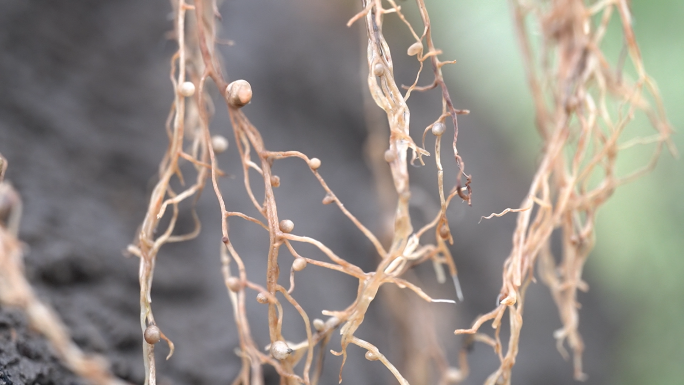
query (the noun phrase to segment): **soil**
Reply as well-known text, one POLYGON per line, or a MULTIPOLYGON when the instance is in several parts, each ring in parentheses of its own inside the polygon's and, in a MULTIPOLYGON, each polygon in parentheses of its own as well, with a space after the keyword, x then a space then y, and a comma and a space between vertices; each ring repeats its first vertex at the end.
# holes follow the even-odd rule
MULTIPOLYGON (((115 375, 136 384, 143 383, 136 258, 123 255, 146 211, 146 201, 166 145, 164 124, 172 98, 168 61, 175 48, 167 38, 171 8, 167 0, 86 2, 28 0, 0 3, 0 153, 10 161, 7 177, 21 194, 25 208, 19 237, 27 244, 26 260, 28 277, 42 297, 57 309, 79 347, 108 357, 115 375)), ((346 206, 371 228, 379 226, 372 177, 363 159, 364 128, 358 30, 345 28, 346 19, 357 11, 347 2, 327 2, 226 1, 221 8, 225 27, 220 36, 237 44, 221 48, 230 78, 247 78, 254 88, 254 100, 245 110, 273 150, 296 149, 323 160, 321 171, 346 206)), ((152 298, 157 322, 176 345, 176 354, 164 362, 165 347, 158 354, 160 384, 230 384, 240 365, 233 351, 238 344, 229 303, 219 270, 220 233, 216 200, 208 189, 196 204, 204 225, 199 239, 163 248, 155 272, 152 298)), ((467 301, 456 308, 438 307, 439 334, 452 359, 462 343, 452 329, 469 325, 476 315, 490 310, 499 291, 501 264, 508 252, 514 217, 503 218, 494 225, 475 225, 481 215, 520 204, 532 171, 516 169, 508 148, 483 119, 463 117, 459 149, 475 179, 475 207, 456 204, 450 214, 456 241, 454 251, 467 301)), ((306 168, 293 161, 275 165, 283 183, 276 193, 281 217, 294 219, 297 231, 318 239, 368 272, 375 264, 368 244, 357 241, 361 235, 333 208, 319 204, 324 194, 306 168)), ((60 365, 43 338, 31 330, 19 310, 0 307, 0 384, 78 384, 82 383, 60 365)), ((560 325, 555 308, 544 286, 531 287, 521 350, 515 372, 516 384, 572 383, 572 367, 557 354, 551 332, 560 325)), ((591 297, 583 298, 582 327, 587 342, 585 361, 591 384, 606 379, 614 326, 593 285, 591 297)), ((306 268, 294 292, 310 315, 347 306, 356 295, 355 282, 337 274, 306 268)), ((256 226, 231 221, 231 236, 247 263, 248 274, 256 280, 265 268, 265 238, 256 226)), ((373 305, 359 336, 371 340, 391 356, 401 357, 391 319, 381 304, 373 305)), ((381 365, 364 361, 362 351, 352 348, 343 375, 345 383, 392 383, 392 378, 381 365)), ((251 207, 243 190, 237 159, 230 150, 219 159, 228 175, 221 183, 229 207, 251 207)), ((489 348, 477 345, 472 355, 470 384, 480 383, 497 363, 489 348)), ((414 103, 412 118, 417 128, 430 122, 440 102, 434 94, 414 103)), ((255 302, 247 311, 258 343, 268 343, 263 309, 255 302)), ((435 273, 428 267, 417 272, 429 292, 438 297, 453 297, 453 288, 431 283, 435 273)), ((327 360, 322 384, 337 383, 340 360, 332 355, 327 360)), ((219 101, 212 129, 232 139, 227 118, 219 101)), ((417 214, 436 206, 428 187, 415 193, 417 214)), ((302 338, 304 328, 289 308, 286 333, 302 338)), ((179 233, 192 228, 192 218, 185 211, 178 226, 179 233)), ((476 111, 466 92, 455 97, 458 103, 476 111)), ((435 186, 432 170, 422 177, 420 185, 435 186)), ((397 75, 409 83, 414 70, 412 65, 397 75)), ((267 383, 277 383, 275 372, 266 370, 267 383)), ((340 343, 333 340, 329 348, 338 349, 340 343)), ((401 27, 388 21, 388 29, 401 27)))
POLYGON ((76 385, 85 384, 62 366, 50 349, 42 336, 31 330, 23 313, 18 310, 0 307, 0 385, 36 384, 49 385, 71 384, 76 385))

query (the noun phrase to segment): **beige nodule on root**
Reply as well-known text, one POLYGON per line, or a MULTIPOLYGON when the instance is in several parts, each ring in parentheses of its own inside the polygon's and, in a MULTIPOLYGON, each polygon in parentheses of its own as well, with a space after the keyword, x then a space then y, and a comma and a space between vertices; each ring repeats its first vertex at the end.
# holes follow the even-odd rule
POLYGON ((269 303, 267 296, 262 293, 258 293, 256 297, 257 302, 262 303, 260 304, 265 304, 269 303))
POLYGON ((230 83, 226 88, 226 97, 229 104, 233 107, 239 108, 244 106, 250 102, 252 97, 252 90, 251 86, 247 81, 243 80, 237 80, 230 83))
POLYGON ((325 205, 327 205, 333 202, 334 202, 335 198, 329 194, 325 194, 327 195, 323 198, 322 203, 325 205))
POLYGON ((179 88, 179 92, 182 96, 186 97, 190 97, 194 95, 195 91, 195 86, 192 82, 186 81, 181 84, 179 88))
POLYGON ((316 170, 321 166, 321 162, 320 159, 316 158, 311 158, 309 161, 309 165, 311 169, 316 170))
POLYGON ((444 123, 440 122, 435 122, 437 123, 434 123, 431 129, 432 134, 436 136, 441 136, 446 130, 446 126, 444 123))
POLYGON ((227 139, 223 136, 221 135, 214 135, 211 139, 211 144, 213 149, 215 153, 221 153, 225 152, 228 148, 229 147, 229 143, 227 139))
POLYGON ((381 63, 376 63, 373 67, 373 72, 375 76, 379 77, 384 75, 385 71, 385 66, 381 63))
POLYGON ((393 162, 396 158, 396 152, 391 149, 389 149, 385 151, 384 156, 385 161, 389 163, 393 162))
POLYGON ((144 334, 144 338, 147 343, 153 345, 157 343, 161 340, 161 332, 159 328, 155 325, 150 325, 145 329, 144 334))
POLYGON ((279 226, 280 230, 285 233, 291 233, 294 228, 294 224, 291 220, 285 219, 280 221, 279 226))
POLYGON ((283 341, 276 341, 271 344, 270 352, 273 357, 278 360, 283 360, 289 357, 293 350, 283 341))
POLYGON ((407 53, 409 56, 413 56, 418 55, 423 51, 423 46, 421 42, 415 42, 408 48, 407 53))
POLYGON ((237 292, 242 289, 242 282, 240 278, 232 276, 227 279, 226 280, 226 284, 227 288, 233 292, 237 292))
POLYGON ((293 263, 292 267, 294 271, 301 271, 305 269, 308 263, 307 262, 304 258, 296 258, 294 262, 293 263))
POLYGON ((325 328, 325 322, 322 320, 317 318, 312 321, 314 329, 320 332, 321 331, 325 328))

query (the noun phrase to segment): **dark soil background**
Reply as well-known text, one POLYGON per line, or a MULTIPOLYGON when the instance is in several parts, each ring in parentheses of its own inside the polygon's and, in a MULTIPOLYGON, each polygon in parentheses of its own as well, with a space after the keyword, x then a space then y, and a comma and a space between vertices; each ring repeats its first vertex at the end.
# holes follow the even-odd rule
MULTIPOLYGON (((24 213, 20 236, 27 246, 27 275, 42 297, 56 308, 81 348, 107 356, 116 375, 138 385, 143 382, 138 296, 137 260, 122 255, 142 219, 158 163, 167 145, 164 123, 172 99, 168 61, 176 47, 165 36, 172 28, 168 1, 100 1, 29 0, 0 2, 0 151, 9 161, 8 177, 24 199, 24 213)), ((246 112, 264 135, 267 147, 276 150, 296 149, 323 160, 321 172, 348 208, 371 228, 378 228, 379 209, 370 172, 361 155, 365 136, 358 28, 345 28, 346 20, 356 12, 357 3, 253 0, 224 2, 222 39, 235 41, 235 46, 221 48, 229 77, 249 80, 255 95, 246 112)), ((217 203, 209 188, 197 204, 204 227, 197 240, 162 248, 155 273, 152 302, 158 324, 177 346, 176 355, 164 362, 165 346, 158 350, 160 384, 230 384, 240 366, 234 350, 238 344, 229 302, 220 272, 220 233, 217 203)), ((474 207, 455 202, 450 211, 455 242, 454 253, 466 299, 462 305, 437 307, 439 338, 454 365, 462 340, 452 333, 493 307, 500 285, 501 265, 509 250, 515 216, 477 224, 481 215, 519 205, 533 171, 517 167, 507 146, 484 121, 487 107, 470 105, 467 90, 451 89, 458 106, 474 112, 461 120, 460 150, 474 179, 474 207)), ((324 194, 303 164, 288 160, 275 166, 283 185, 276 191, 281 217, 294 219, 297 233, 315 237, 367 271, 375 267, 374 255, 359 233, 335 208, 319 204, 324 194)), ((561 325, 547 289, 536 283, 529 291, 520 353, 514 373, 514 384, 573 384, 571 364, 559 356, 551 333, 561 325)), ((15 309, 0 308, 0 384, 81 384, 56 361, 45 341, 27 326, 24 316, 15 309)), ((587 342, 585 365, 590 384, 600 384, 608 377, 615 325, 597 284, 583 302, 581 330, 587 342)), ((311 267, 299 274, 295 294, 311 317, 347 306, 356 295, 355 281, 311 267)), ((253 280, 263 281, 267 237, 254 225, 231 221, 231 234, 253 280)), ((390 357, 400 357, 396 329, 380 294, 358 334, 375 343, 390 357)), ((393 383, 393 379, 382 365, 365 361, 361 350, 352 348, 343 375, 345 384, 393 383)), ((219 158, 224 170, 237 178, 226 178, 221 182, 229 209, 250 211, 236 156, 230 150, 219 158)), ((433 166, 417 170, 418 187, 414 192, 416 215, 438 207, 433 166)), ((409 84, 416 63, 404 60, 407 33, 389 17, 398 78, 409 84)), ((489 348, 478 344, 471 355, 471 375, 466 384, 479 384, 498 363, 489 348)), ((439 113, 438 95, 430 94, 411 101, 416 134, 439 113)), ((256 339, 264 345, 268 342, 264 308, 255 303, 248 311, 256 339)), ((434 273, 428 265, 416 274, 434 297, 454 297, 452 286, 432 284, 434 273)), ((219 100, 212 130, 233 140, 226 114, 219 100)), ((304 336, 301 322, 291 307, 286 309, 287 334, 294 340, 304 336)), ((322 384, 336 384, 341 359, 328 356, 322 384)), ((179 233, 193 226, 187 211, 179 225, 179 233)), ((277 383, 275 372, 266 370, 268 383, 277 383)), ((289 255, 282 255, 282 266, 289 268, 289 255)), ((303 247, 300 251, 316 256, 314 251, 303 247)), ((339 349, 339 342, 333 341, 329 348, 339 349)))

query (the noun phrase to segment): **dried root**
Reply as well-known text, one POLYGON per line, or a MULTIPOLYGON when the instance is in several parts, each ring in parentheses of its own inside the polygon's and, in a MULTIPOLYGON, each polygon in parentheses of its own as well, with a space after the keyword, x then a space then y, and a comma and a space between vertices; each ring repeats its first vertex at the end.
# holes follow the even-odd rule
POLYGON ((558 307, 563 327, 554 334, 560 352, 567 357, 564 346, 565 341, 573 351, 574 375, 577 380, 587 378, 582 369, 583 342, 578 331, 578 313, 577 290, 589 290, 581 276, 583 265, 594 244, 594 226, 597 209, 611 196, 615 188, 651 170, 659 157, 663 145, 669 145, 672 153, 676 152, 670 140, 671 128, 665 117, 659 95, 653 82, 645 72, 633 32, 631 16, 627 0, 581 2, 569 0, 539 1, 512 0, 516 24, 527 68, 528 79, 535 103, 537 128, 544 142, 544 155, 522 206, 536 208, 519 212, 511 253, 504 264, 503 284, 496 309, 477 319, 471 329, 456 330, 456 334, 476 334, 483 323, 491 320, 495 330, 493 347, 501 361, 500 367, 487 379, 486 384, 509 384, 517 353, 521 329, 525 289, 533 277, 533 269, 537 262, 542 281, 547 284, 558 307), (615 167, 618 154, 627 147, 620 141, 634 145, 648 142, 639 138, 626 141, 624 131, 637 113, 646 114, 657 133, 652 158, 644 167, 626 176, 616 176, 615 167), (620 21, 629 61, 637 78, 631 82, 621 66, 611 65, 600 48, 609 23, 615 12, 620 21), (505 311, 509 312, 511 334, 505 355, 499 337, 501 320, 505 311), (562 234, 562 257, 558 264, 551 253, 550 236, 556 229, 562 234), (532 48, 536 46, 528 33, 529 18, 541 29, 541 45, 537 52, 532 48))
POLYGON ((96 385, 123 385, 127 383, 119 380, 110 373, 108 363, 103 357, 86 354, 72 341, 67 329, 57 314, 51 307, 39 300, 24 274, 24 270, 22 244, 17 237, 18 224, 21 213, 21 200, 18 194, 9 183, 3 181, 4 172, 7 167, 7 161, 0 155, 0 303, 7 306, 16 306, 25 312, 32 327, 38 331, 46 337, 65 366, 76 374, 96 385))
MULTIPOLYGON (((355 335, 380 287, 388 282, 409 289, 427 302, 455 302, 450 300, 435 300, 418 287, 400 278, 412 265, 431 260, 443 281, 442 265, 446 264, 456 284, 456 269, 446 244, 453 241, 446 216, 447 206, 456 195, 470 203, 470 176, 465 174, 463 162, 456 148, 458 130, 457 115, 468 112, 454 109, 440 70, 445 63, 437 59, 439 52, 432 43, 429 20, 423 0, 417 0, 425 28, 421 38, 411 29, 417 41, 408 51, 422 64, 429 60, 435 75, 434 84, 428 87, 410 86, 403 95, 394 81, 390 52, 382 34, 382 14, 393 12, 406 21, 395 2, 389 1, 391 8, 383 9, 379 1, 364 2, 364 11, 350 21, 363 19, 368 30, 369 87, 374 100, 386 113, 391 126, 389 148, 377 155, 390 163, 394 188, 398 195, 391 246, 386 250, 380 239, 347 210, 321 176, 322 161, 297 151, 269 151, 260 133, 249 121, 241 109, 252 100, 252 91, 248 81, 238 80, 228 83, 221 71, 215 47, 217 4, 210 0, 198 0, 191 6, 179 0, 175 4, 175 35, 179 48, 172 60, 171 80, 178 91, 168 121, 169 148, 160 166, 160 176, 135 244, 129 247, 129 251, 140 258, 140 278, 141 328, 147 332, 143 341, 147 384, 154 385, 156 381, 154 346, 163 335, 152 314, 150 292, 155 261, 162 245, 192 238, 200 229, 186 235, 174 235, 174 229, 181 202, 200 193, 209 177, 221 210, 222 242, 221 261, 228 294, 232 304, 240 341, 239 355, 244 365, 234 383, 263 384, 262 365, 271 365, 279 374, 283 383, 316 384, 320 375, 325 349, 333 331, 340 327, 341 351, 333 353, 346 357, 349 343, 361 346, 390 370, 402 384, 407 382, 397 369, 369 342, 358 339, 355 335), (372 244, 380 262, 375 271, 364 272, 315 239, 295 234, 293 221, 279 219, 273 189, 280 184, 280 178, 272 173, 273 164, 279 160, 293 157, 303 160, 325 192, 324 204, 334 203, 372 244), (412 150, 411 163, 430 155, 423 147, 419 147, 409 135, 409 112, 406 102, 412 91, 423 91, 441 87, 443 104, 441 116, 429 128, 436 137, 435 152, 441 208, 431 223, 414 232, 409 215, 408 149, 412 150), (236 148, 241 158, 245 190, 262 219, 227 209, 218 185, 218 177, 222 175, 215 154, 227 150, 227 143, 222 144, 209 132, 209 121, 213 105, 205 89, 209 79, 222 91, 233 128, 236 148), (330 317, 327 321, 311 320, 292 295, 296 274, 310 264, 323 267, 358 278, 358 298, 344 310, 322 311, 330 317), (237 217, 258 224, 268 232, 269 242, 265 288, 250 281, 239 253, 231 242, 228 226, 228 217, 237 217), (266 351, 255 344, 246 315, 247 289, 256 291, 258 302, 268 305, 268 320, 271 343, 266 351), (454 125, 453 147, 458 168, 457 184, 448 195, 444 193, 440 145, 447 117, 454 125), (299 343, 287 342, 282 333, 283 298, 299 312, 306 329, 307 340, 299 343), (292 265, 289 290, 279 285, 279 251, 284 245, 295 258, 292 265), (170 184, 173 178, 185 182, 179 166, 184 161, 190 162, 196 170, 195 183, 181 192, 174 192, 170 184), (310 243, 328 257, 329 261, 319 261, 300 255, 295 248, 298 243, 310 243), (264 180, 264 197, 258 197, 253 193, 250 171, 255 172, 264 180), (171 218, 166 228, 159 236, 154 232, 165 214, 171 218), (420 244, 429 230, 434 230, 434 244, 420 244), (297 374, 294 368, 302 359, 305 365, 297 374), (423 53, 423 39, 428 51, 423 53), (313 353, 318 344, 318 355, 313 353)), ((461 360, 462 370, 451 368, 441 352, 442 383, 456 382, 467 373, 467 364, 461 360)))

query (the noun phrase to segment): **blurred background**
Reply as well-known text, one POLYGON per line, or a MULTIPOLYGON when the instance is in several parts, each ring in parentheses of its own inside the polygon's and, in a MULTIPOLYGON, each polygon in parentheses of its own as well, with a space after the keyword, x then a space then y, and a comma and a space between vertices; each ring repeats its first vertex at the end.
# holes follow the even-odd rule
MULTIPOLYGON (((20 237, 27 243, 27 273, 39 292, 56 307, 83 349, 107 355, 117 375, 134 383, 143 383, 138 312, 137 260, 121 256, 142 220, 158 164, 168 143, 163 127, 172 99, 168 61, 176 47, 167 37, 172 28, 170 3, 163 1, 80 2, 32 0, 0 3, 0 153, 10 161, 7 175, 25 200, 20 237)), ((466 301, 455 307, 433 304, 428 309, 404 292, 405 308, 382 305, 396 294, 383 289, 370 311, 358 336, 376 344, 390 359, 406 366, 423 351, 407 351, 402 323, 423 322, 433 313, 436 337, 453 366, 463 342, 452 330, 468 327, 477 315, 492 310, 501 284, 502 263, 509 253, 515 215, 478 223, 481 216, 521 204, 535 170, 540 151, 530 97, 507 2, 469 2, 461 0, 429 0, 435 44, 445 52, 441 59, 459 61, 443 69, 456 107, 472 111, 460 120, 459 150, 473 179, 473 207, 454 201, 448 214, 455 239, 453 251, 466 301)), ((261 131, 270 150, 298 150, 323 161, 320 172, 347 207, 372 229, 381 229, 381 205, 362 149, 367 135, 363 109, 364 87, 361 26, 345 27, 346 21, 360 9, 356 2, 229 0, 223 2, 221 39, 235 43, 221 47, 227 77, 250 81, 255 95, 245 112, 261 131)), ((585 369, 589 384, 672 384, 684 377, 684 335, 680 326, 684 317, 684 172, 681 161, 665 153, 653 174, 619 189, 599 213, 597 244, 584 273, 591 292, 581 295, 580 330, 585 340, 585 369)), ((163 384, 224 384, 233 380, 239 364, 233 351, 238 344, 229 303, 219 270, 220 231, 215 196, 207 189, 197 204, 204 226, 199 239, 163 248, 156 269, 152 304, 158 324, 177 345, 175 356, 166 363, 158 356, 163 384)), ((378 262, 359 232, 333 207, 320 205, 324 194, 306 166, 293 160, 275 164, 282 186, 276 191, 280 216, 295 221, 295 233, 316 237, 342 256, 370 272, 378 262)), ((658 84, 671 122, 677 130, 684 126, 684 76, 680 70, 684 61, 684 3, 674 0, 654 2, 632 1, 636 35, 647 70, 658 84)), ((556 350, 552 332, 562 325, 547 289, 540 282, 530 287, 513 384, 572 384, 572 367, 556 350)), ((310 267, 299 275, 294 293, 311 317, 348 306, 357 293, 355 280, 310 267)), ((248 265, 249 277, 262 283, 268 237, 252 224, 231 220, 231 237, 248 265)), ((41 369, 48 378, 55 363, 48 355, 23 354, 6 343, 0 344, 0 368, 12 372, 17 383, 32 383, 41 369), (39 369, 27 371, 27 362, 39 369)), ((412 200, 416 224, 429 220, 438 207, 435 168, 427 157, 428 166, 411 171, 415 186, 412 200)), ((394 57, 396 80, 410 85, 418 65, 404 53, 412 37, 394 16, 386 17, 386 35, 394 57)), ((234 145, 218 160, 229 176, 221 182, 228 206, 251 214, 234 145)), ((379 363, 365 361, 361 350, 352 348, 343 375, 344 383, 395 383, 393 377, 379 363)), ((410 98, 414 139, 440 114, 439 94, 435 91, 410 98)), ((476 344, 470 355, 471 374, 464 384, 480 384, 499 364, 489 347, 476 344)), ((422 284, 432 297, 455 298, 453 286, 436 284, 431 266, 420 266, 410 278, 422 284)), ((257 342, 267 344, 265 309, 254 301, 248 310, 257 342)), ((234 140, 227 117, 215 89, 210 89, 218 105, 211 130, 234 140)), ((302 324, 292 308, 286 308, 286 335, 293 341, 304 337, 302 324)), ((605 45, 609 57, 615 61, 623 45, 618 29, 613 27, 605 45)), ((336 383, 341 359, 329 355, 322 384, 336 383)), ((632 149, 618 159, 625 172, 650 149, 632 149)), ((444 155, 447 183, 453 183, 455 165, 444 155)), ((179 224, 179 233, 193 228, 188 211, 179 224)), ((400 2, 411 19, 415 21, 415 4, 400 2)), ((313 258, 323 258, 304 246, 297 251, 313 258)), ((635 121, 642 133, 653 132, 643 120, 635 121)), ((276 383, 275 371, 266 371, 268 383, 276 383)), ((290 256, 283 252, 281 264, 289 269, 290 256)), ((684 146, 680 135, 674 136, 680 151, 684 146)), ((339 338, 328 346, 339 350, 339 338)))

